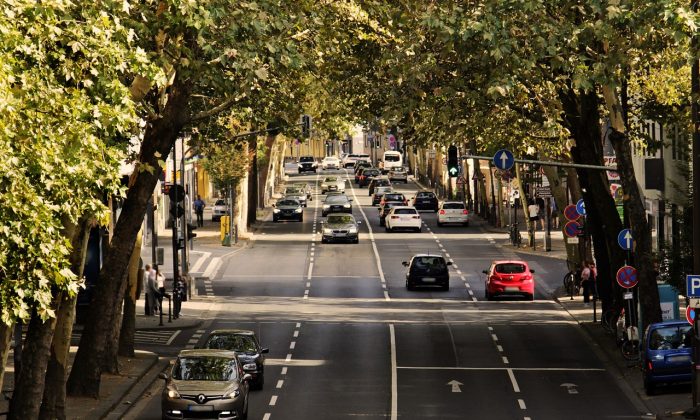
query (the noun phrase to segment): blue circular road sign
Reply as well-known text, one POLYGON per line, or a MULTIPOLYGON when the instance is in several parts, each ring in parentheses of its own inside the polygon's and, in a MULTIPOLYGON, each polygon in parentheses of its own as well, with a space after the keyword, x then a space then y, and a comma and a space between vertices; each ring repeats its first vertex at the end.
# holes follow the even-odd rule
POLYGON ((624 250, 628 251, 632 249, 633 242, 633 238, 630 229, 624 229, 619 232, 617 239, 619 246, 624 250))
POLYGON ((583 199, 579 199, 576 205, 576 209, 578 213, 582 216, 585 216, 586 214, 585 203, 583 199))
POLYGON ((515 162, 513 154, 509 150, 501 149, 495 153, 493 160, 494 164, 498 169, 505 170, 512 168, 515 162))

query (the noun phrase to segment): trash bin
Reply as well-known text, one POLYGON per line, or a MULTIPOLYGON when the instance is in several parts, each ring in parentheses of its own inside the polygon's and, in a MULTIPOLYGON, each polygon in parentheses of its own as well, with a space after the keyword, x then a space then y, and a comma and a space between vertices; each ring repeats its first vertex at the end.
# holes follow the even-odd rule
POLYGON ((676 320, 680 319, 678 292, 674 287, 668 284, 662 283, 658 285, 661 310, 662 314, 662 320, 665 321, 676 320))

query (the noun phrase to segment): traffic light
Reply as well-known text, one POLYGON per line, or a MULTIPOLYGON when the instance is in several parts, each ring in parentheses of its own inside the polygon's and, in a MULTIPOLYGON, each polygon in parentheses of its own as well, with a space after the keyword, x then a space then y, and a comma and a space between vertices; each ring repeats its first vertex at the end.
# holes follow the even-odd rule
POLYGON ((302 136, 305 138, 309 138, 311 133, 311 125, 312 127, 311 118, 309 115, 302 115, 302 124, 301 122, 302 128, 302 136))
POLYGON ((173 201, 170 202, 170 207, 169 211, 172 216, 176 218, 181 218, 184 214, 184 209, 180 204, 173 201))
POLYGON ((447 163, 448 169, 448 173, 450 177, 457 177, 459 173, 459 163, 457 147, 451 144, 448 149, 448 158, 447 163))
POLYGON ((187 225, 187 237, 188 239, 192 239, 196 237, 198 235, 194 232, 193 231, 198 228, 197 227, 196 225, 189 223, 187 225))

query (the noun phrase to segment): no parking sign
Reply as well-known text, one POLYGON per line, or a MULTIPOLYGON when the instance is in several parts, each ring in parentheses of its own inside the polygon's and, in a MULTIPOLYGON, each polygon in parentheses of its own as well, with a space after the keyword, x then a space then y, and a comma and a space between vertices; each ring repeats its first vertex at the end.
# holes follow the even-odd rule
POLYGON ((616 280, 620 286, 627 289, 632 288, 638 284, 638 280, 637 271, 634 267, 627 265, 622 267, 617 271, 616 280))

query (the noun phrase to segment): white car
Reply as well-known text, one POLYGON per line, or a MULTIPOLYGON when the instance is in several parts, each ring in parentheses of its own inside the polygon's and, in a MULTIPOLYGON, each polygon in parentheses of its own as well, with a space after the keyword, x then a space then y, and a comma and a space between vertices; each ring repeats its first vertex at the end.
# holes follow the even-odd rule
POLYGON ((469 226, 469 213, 464 203, 459 201, 443 201, 440 206, 437 215, 437 225, 442 226, 449 223, 459 224, 465 226, 469 226))
POLYGON ((336 157, 332 157, 328 156, 330 157, 325 157, 322 161, 321 165, 323 170, 336 169, 340 169, 340 160, 336 157))
POLYGON ((222 216, 228 215, 228 206, 224 199, 217 199, 212 209, 212 221, 219 221, 222 216))
POLYGON ((342 160, 342 164, 343 168, 354 167, 355 162, 362 160, 367 161, 371 160, 368 154, 352 154, 352 153, 345 156, 342 160))
POLYGON ((325 177, 321 184, 321 193, 325 194, 330 191, 335 191, 343 193, 345 192, 345 180, 339 177, 332 176, 330 177, 325 177))
POLYGON ((385 227, 387 232, 392 232, 397 229, 407 229, 414 230, 421 233, 422 227, 422 221, 420 215, 415 207, 405 206, 398 206, 392 208, 385 219, 385 227))

